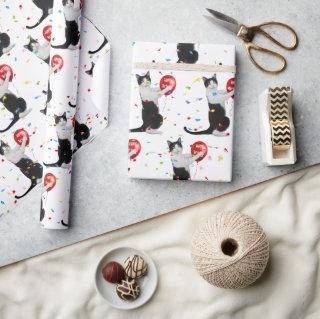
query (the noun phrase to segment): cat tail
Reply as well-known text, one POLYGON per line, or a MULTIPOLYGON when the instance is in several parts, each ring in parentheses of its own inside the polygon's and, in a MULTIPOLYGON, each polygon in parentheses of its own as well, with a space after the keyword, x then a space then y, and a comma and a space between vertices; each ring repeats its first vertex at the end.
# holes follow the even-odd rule
POLYGON ((47 164, 48 163, 43 163, 43 165, 45 165, 47 167, 60 167, 61 166, 61 162, 59 160, 55 163, 47 164))
POLYGON ((103 49, 103 48, 108 42, 107 38, 105 37, 104 36, 104 40, 103 42, 99 47, 99 48, 93 51, 88 51, 89 54, 95 54, 99 52, 99 51, 103 49))
POLYGON ((130 129, 130 132, 134 133, 135 132, 145 132, 145 130, 144 126, 141 126, 141 127, 133 129, 130 129))
POLYGON ((100 34, 104 37, 104 41, 103 42, 98 49, 97 49, 93 51, 88 51, 89 54, 94 54, 100 51, 108 42, 107 38, 104 35, 97 27, 89 18, 85 17, 84 18, 89 21, 100 34))
POLYGON ((212 128, 210 126, 207 130, 201 131, 191 131, 186 128, 188 127, 184 127, 184 129, 187 133, 195 135, 210 134, 214 133, 213 132, 212 128))
POLYGON ((7 131, 19 120, 19 116, 15 115, 14 116, 14 117, 12 121, 8 126, 8 127, 2 130, 0 130, 0 133, 3 133, 7 131))
POLYGON ((76 108, 76 104, 71 104, 73 103, 69 102, 68 105, 73 108, 76 108))
POLYGON ((15 197, 16 199, 20 199, 27 195, 37 184, 36 180, 32 180, 31 183, 31 184, 28 190, 22 195, 18 196, 16 195, 15 197))
POLYGON ((59 45, 51 45, 52 48, 59 49, 66 49, 70 46, 69 45, 66 41, 66 43, 59 45))
POLYGON ((44 14, 42 16, 35 25, 31 26, 26 26, 27 29, 33 29, 40 25, 46 18, 47 16, 48 15, 44 14))

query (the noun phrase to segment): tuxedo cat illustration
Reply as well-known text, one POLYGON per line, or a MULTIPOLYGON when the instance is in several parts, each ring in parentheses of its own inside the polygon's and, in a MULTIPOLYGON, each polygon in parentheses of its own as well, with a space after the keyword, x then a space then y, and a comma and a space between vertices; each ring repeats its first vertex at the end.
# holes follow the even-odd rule
POLYGON ((32 0, 33 3, 41 10, 42 10, 42 15, 38 21, 37 22, 37 23, 32 26, 28 26, 25 28, 30 29, 31 29, 35 28, 41 24, 51 13, 52 15, 53 7, 53 1, 55 0, 32 0))
POLYGON ((145 75, 141 76, 136 74, 137 81, 139 86, 140 95, 142 103, 142 118, 143 124, 139 127, 134 129, 130 129, 130 132, 145 132, 152 133, 156 130, 160 128, 163 122, 163 116, 159 112, 158 99, 164 95, 173 88, 171 86, 167 86, 165 89, 161 90, 151 87, 151 83, 150 72, 148 71, 145 75))
POLYGON ((195 45, 192 43, 178 43, 177 46, 177 51, 178 59, 177 63, 184 63, 193 64, 197 62, 198 60, 199 55, 197 51, 195 49, 195 45))
POLYGON ((78 121, 75 121, 74 135, 74 139, 76 142, 76 146, 74 152, 82 147, 89 138, 90 136, 90 130, 88 126, 83 123, 79 123, 78 121))
POLYGON ((62 0, 64 16, 65 18, 65 43, 58 45, 52 45, 53 48, 62 49, 76 49, 78 46, 80 38, 80 33, 79 29, 78 20, 80 18, 81 14, 80 0, 62 0))
POLYGON ((171 160, 173 168, 174 175, 173 176, 173 180, 190 180, 190 165, 203 156, 203 152, 200 152, 193 156, 190 154, 183 154, 183 148, 181 139, 180 137, 177 141, 173 142, 169 141, 170 140, 167 141, 169 148, 171 160))
POLYGON ((10 45, 10 38, 8 34, 6 33, 1 33, 0 31, 0 57, 4 54, 8 53, 14 46, 15 45, 10 45))
POLYGON ((67 120, 66 113, 64 113, 64 114, 60 116, 56 115, 54 117, 55 119, 56 129, 58 140, 58 161, 54 163, 50 164, 48 164, 44 163, 45 166, 50 167, 68 167, 72 159, 72 154, 73 154, 71 145, 72 127, 67 125, 67 120))
POLYGON ((218 82, 215 74, 210 78, 203 77, 204 84, 206 88, 206 96, 208 101, 209 109, 209 128, 203 131, 191 131, 184 127, 184 129, 187 133, 196 135, 203 134, 214 134, 218 136, 228 128, 230 124, 230 119, 226 115, 225 109, 223 105, 227 99, 234 95, 234 91, 229 92, 222 90, 218 90, 218 82))
POLYGON ((52 99, 52 91, 50 87, 50 82, 49 80, 48 87, 47 91, 42 90, 44 91, 41 92, 47 96, 47 100, 45 106, 45 108, 39 111, 45 115, 47 114, 47 110, 49 106, 50 108, 50 103, 52 99))
POLYGON ((95 65, 95 63, 93 62, 91 62, 91 68, 90 69, 85 71, 86 74, 92 77, 93 76, 93 72, 95 65))
POLYGON ((40 45, 38 41, 34 39, 30 36, 29 39, 29 43, 26 45, 24 45, 24 49, 25 48, 33 53, 39 58, 48 64, 49 64, 50 60, 50 42, 47 42, 47 40, 44 44, 40 45))
POLYGON ((2 133, 8 131, 14 124, 18 122, 18 120, 23 118, 32 111, 30 110, 32 109, 27 109, 27 106, 25 100, 21 97, 19 98, 11 92, 10 91, 8 87, 9 85, 10 78, 10 74, 11 73, 7 72, 4 80, 0 78, 0 102, 2 103, 6 110, 12 113, 13 117, 9 125, 4 129, 0 129, 0 133, 2 133))
POLYGON ((27 195, 37 184, 41 182, 42 174, 42 166, 37 162, 32 161, 29 157, 25 155, 25 150, 27 139, 25 136, 22 141, 21 145, 17 145, 15 148, 12 148, 1 140, 0 145, 0 154, 6 159, 13 164, 18 167, 25 177, 26 177, 30 180, 31 184, 27 191, 23 194, 19 196, 17 194, 14 198, 19 199, 27 195))

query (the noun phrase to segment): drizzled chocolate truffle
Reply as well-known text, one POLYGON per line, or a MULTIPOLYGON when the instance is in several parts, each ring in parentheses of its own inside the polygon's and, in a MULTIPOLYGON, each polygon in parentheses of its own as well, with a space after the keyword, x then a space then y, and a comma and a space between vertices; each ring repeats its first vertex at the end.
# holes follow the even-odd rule
POLYGON ((134 255, 127 258, 124 263, 125 273, 126 273, 128 277, 136 279, 137 278, 139 278, 143 276, 147 273, 147 270, 148 268, 146 263, 142 257, 138 255, 134 255))
POLYGON ((104 278, 107 282, 114 283, 120 283, 121 281, 125 276, 125 272, 123 267, 118 263, 114 261, 111 261, 104 266, 102 270, 102 274, 104 278))
POLYGON ((128 301, 132 301, 138 298, 140 294, 140 287, 135 279, 131 278, 126 278, 121 281, 121 283, 117 284, 116 289, 117 295, 123 300, 128 301))

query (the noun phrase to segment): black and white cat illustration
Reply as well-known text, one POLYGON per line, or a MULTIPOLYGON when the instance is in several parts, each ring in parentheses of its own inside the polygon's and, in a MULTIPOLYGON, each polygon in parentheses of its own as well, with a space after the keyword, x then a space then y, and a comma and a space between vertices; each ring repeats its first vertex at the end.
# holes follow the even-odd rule
POLYGON ((25 149, 27 141, 27 137, 24 137, 21 144, 12 149, 10 146, 2 141, 0 143, 0 155, 1 155, 10 162, 19 168, 22 173, 30 180, 31 184, 28 190, 23 194, 19 196, 17 194, 14 198, 19 199, 27 195, 37 184, 41 182, 42 174, 42 167, 40 163, 32 161, 29 157, 25 155, 25 149))
POLYGON ((134 129, 130 129, 130 132, 141 132, 156 133, 156 130, 160 128, 163 122, 163 116, 159 112, 158 99, 164 95, 172 89, 172 86, 167 86, 165 89, 161 90, 151 87, 151 83, 150 72, 148 71, 145 75, 141 76, 136 74, 137 81, 139 86, 140 95, 142 103, 142 118, 143 124, 139 127, 134 129))
POLYGON ((75 148, 74 152, 83 146, 88 140, 90 136, 90 130, 88 126, 83 123, 79 123, 78 121, 75 121, 74 135, 74 139, 76 142, 75 148))
POLYGON ((50 108, 50 103, 52 99, 52 91, 50 87, 50 82, 49 80, 48 87, 47 91, 42 91, 47 97, 47 102, 46 100, 45 108, 39 111, 45 115, 47 114, 47 110, 49 106, 50 108))
POLYGON ((230 124, 230 119, 226 115, 225 107, 223 105, 227 99, 234 95, 234 91, 228 92, 224 90, 218 90, 218 83, 217 78, 215 74, 210 78, 203 77, 204 84, 206 88, 206 95, 209 107, 209 128, 205 130, 201 131, 191 131, 184 127, 184 130, 188 133, 197 135, 202 134, 214 134, 218 136, 228 128, 230 124))
POLYGON ((192 43, 178 43, 177 46, 177 51, 178 59, 177 63, 184 63, 193 64, 197 62, 198 60, 199 55, 197 51, 195 49, 195 45, 192 43))
POLYGON ((18 120, 23 118, 32 111, 30 110, 32 109, 27 109, 27 107, 26 103, 24 99, 20 97, 21 98, 18 97, 9 90, 10 73, 8 72, 7 72, 4 80, 0 78, 0 101, 6 109, 8 111, 12 113, 13 117, 10 123, 6 128, 2 129, 0 129, 0 133, 2 133, 8 131, 14 124, 18 122, 18 120))
POLYGON ((93 76, 93 72, 95 65, 95 63, 93 62, 91 62, 91 68, 85 71, 86 74, 92 77, 93 76))
POLYGON ((44 163, 45 166, 50 167, 62 167, 67 168, 69 165, 72 159, 72 154, 73 154, 72 150, 71 141, 72 131, 73 131, 71 126, 68 126, 67 121, 66 113, 62 113, 64 114, 60 116, 56 115, 54 117, 55 119, 56 129, 58 140, 58 161, 54 163, 50 164, 48 164, 44 163))
POLYGON ((8 34, 6 33, 1 33, 0 31, 0 57, 4 54, 8 53, 14 46, 15 45, 10 45, 10 38, 8 34))
POLYGON ((53 48, 62 49, 70 49, 72 50, 78 48, 80 38, 80 34, 78 20, 80 18, 81 14, 80 0, 62 0, 64 16, 65 18, 65 43, 58 45, 52 45, 53 48))
POLYGON ((53 7, 53 1, 55 0, 32 0, 33 3, 41 10, 42 10, 42 15, 40 18, 37 22, 37 23, 32 26, 28 26, 25 28, 29 29, 32 29, 36 27, 42 23, 51 13, 52 15, 53 7))
POLYGON ((173 142, 169 141, 170 140, 167 141, 169 148, 171 160, 173 168, 174 175, 173 176, 173 180, 190 180, 190 165, 203 156, 202 152, 197 153, 194 157, 190 154, 183 154, 183 148, 181 139, 180 137, 177 141, 173 142))
POLYGON ((47 42, 47 41, 43 44, 42 45, 36 40, 29 36, 29 43, 26 45, 24 45, 24 49, 25 48, 33 53, 39 58, 48 64, 49 64, 50 60, 50 42, 47 42))

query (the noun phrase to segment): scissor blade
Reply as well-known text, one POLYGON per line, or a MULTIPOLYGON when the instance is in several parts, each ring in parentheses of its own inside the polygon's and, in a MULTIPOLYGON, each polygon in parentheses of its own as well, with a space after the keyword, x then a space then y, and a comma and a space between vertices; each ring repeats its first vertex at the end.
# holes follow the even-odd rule
POLYGON ((240 24, 234 19, 224 14, 214 10, 210 9, 207 8, 206 10, 211 14, 214 22, 222 26, 232 32, 236 34, 237 34, 240 28, 240 24))

